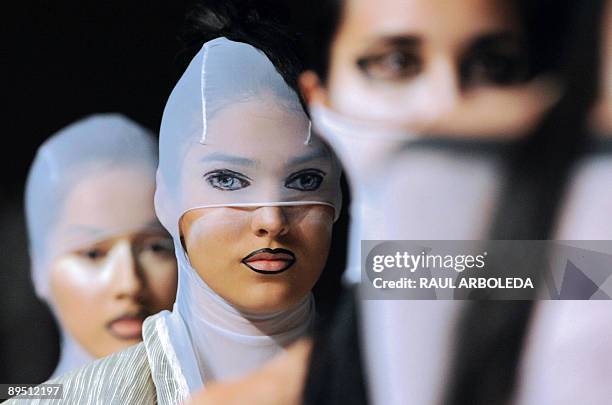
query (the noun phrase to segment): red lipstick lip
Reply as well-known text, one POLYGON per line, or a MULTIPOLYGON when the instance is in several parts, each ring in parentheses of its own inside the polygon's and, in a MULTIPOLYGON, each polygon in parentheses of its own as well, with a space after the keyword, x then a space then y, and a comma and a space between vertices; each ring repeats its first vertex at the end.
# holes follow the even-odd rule
POLYGON ((289 269, 296 261, 294 253, 289 250, 280 248, 274 249, 264 248, 252 252, 244 258, 241 262, 254 272, 261 274, 270 275, 279 274, 289 269))
POLYGON ((115 337, 122 340, 129 340, 142 339, 142 324, 147 315, 143 311, 138 313, 127 313, 107 323, 107 330, 115 337))

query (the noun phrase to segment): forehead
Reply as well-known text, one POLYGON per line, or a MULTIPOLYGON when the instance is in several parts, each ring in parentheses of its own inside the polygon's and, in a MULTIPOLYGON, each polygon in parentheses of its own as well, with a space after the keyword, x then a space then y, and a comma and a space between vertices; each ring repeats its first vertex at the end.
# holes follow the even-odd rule
MULTIPOLYGON (((198 156, 218 156, 222 154, 248 158, 259 162, 273 159, 277 161, 284 161, 293 157, 311 154, 315 151, 326 152, 321 142, 315 138, 310 144, 306 144, 310 130, 309 121, 303 111, 287 108, 272 101, 256 100, 236 103, 223 109, 214 115, 208 125, 206 137, 206 144, 198 148, 198 156)), ((317 153, 318 157, 328 157, 321 153, 317 153)))
POLYGON ((362 38, 369 36, 406 34, 412 35, 417 34, 438 35, 451 34, 455 38, 493 30, 517 28, 518 23, 516 5, 514 0, 345 0, 342 25, 339 34, 362 38))
POLYGON ((152 168, 133 166, 126 166, 106 167, 102 170, 83 170, 79 180, 69 189, 65 197, 62 213, 59 217, 59 227, 75 231, 87 229, 91 232, 113 230, 136 229, 155 221, 155 215, 153 205, 153 197, 155 189, 154 172, 152 168))

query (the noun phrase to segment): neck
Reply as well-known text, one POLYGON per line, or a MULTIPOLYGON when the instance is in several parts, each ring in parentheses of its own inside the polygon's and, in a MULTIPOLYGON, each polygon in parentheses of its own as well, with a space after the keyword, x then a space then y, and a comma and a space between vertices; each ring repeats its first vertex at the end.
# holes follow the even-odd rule
POLYGON ((59 361, 51 377, 52 378, 58 377, 83 366, 88 363, 94 360, 94 357, 85 351, 68 332, 62 330, 61 335, 61 348, 59 361))
POLYGON ((179 286, 174 310, 181 316, 188 331, 196 356, 201 375, 206 381, 236 377, 260 366, 295 341, 306 334, 312 326, 315 312, 312 294, 307 295, 297 304, 288 309, 266 313, 250 313, 239 309, 229 303, 207 286, 188 262, 185 254, 179 255, 179 286))
POLYGON ((203 282, 193 269, 189 268, 182 272, 181 277, 186 283, 179 282, 179 295, 177 299, 177 309, 186 321, 201 322, 216 328, 220 331, 232 335, 250 337, 280 335, 302 327, 311 320, 314 310, 314 303, 311 293, 290 308, 282 310, 259 313, 248 312, 237 308, 218 295, 203 282), (190 286, 185 286, 187 282, 190 286))

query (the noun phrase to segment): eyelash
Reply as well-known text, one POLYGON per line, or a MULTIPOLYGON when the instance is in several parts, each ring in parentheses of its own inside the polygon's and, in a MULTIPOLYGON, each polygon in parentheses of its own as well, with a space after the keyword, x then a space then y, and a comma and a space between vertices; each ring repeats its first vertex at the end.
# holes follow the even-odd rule
POLYGON ((78 254, 79 255, 87 260, 94 261, 98 261, 102 259, 106 256, 106 252, 103 249, 99 248, 89 248, 91 249, 87 249, 77 252, 78 254))
POLYGON ((320 186, 322 182, 325 175, 325 172, 315 169, 305 169, 289 176, 289 177, 285 182, 285 187, 301 191, 313 191, 317 190, 320 186), (306 176, 313 176, 316 180, 314 186, 302 186, 301 188, 293 185, 294 182, 306 176))
POLYGON ((171 240, 165 239, 160 239, 146 242, 143 247, 143 251, 150 251, 157 255, 164 255, 173 253, 173 248, 171 240))
POLYGON ((371 79, 380 80, 399 80, 418 75, 422 69, 422 62, 418 56, 412 51, 400 50, 396 49, 390 51, 363 57, 357 60, 357 64, 362 72, 371 79))
POLYGON ((507 53, 488 50, 478 50, 465 59, 460 68, 462 79, 469 85, 475 86, 492 84, 500 86, 507 85, 511 85, 526 79, 529 73, 527 57, 519 53, 507 53))
POLYGON ((248 187, 251 183, 249 178, 231 170, 225 169, 220 170, 215 170, 207 173, 203 176, 206 181, 213 187, 220 190, 225 191, 233 191, 241 189, 248 187), (240 187, 232 185, 225 186, 221 185, 221 179, 226 178, 232 179, 232 181, 237 181, 240 183, 240 187))
MULTIPOLYGON (((472 87, 480 85, 488 85, 501 86, 514 84, 526 79, 529 73, 529 62, 523 52, 508 52, 476 46, 461 58, 457 63, 462 85, 472 87)), ((365 76, 371 79, 379 81, 398 81, 410 79, 420 74, 423 70, 423 62, 415 51, 410 51, 399 49, 395 49, 359 58, 356 63, 365 76)))
MULTIPOLYGON (((214 188, 224 191, 233 191, 242 189, 251 185, 251 180, 245 176, 231 170, 224 169, 209 172, 204 175, 205 180, 214 188), (231 179, 232 184, 228 185, 221 185, 223 179, 231 179), (235 185, 235 182, 239 182, 239 185, 235 185)), ((284 185, 287 188, 302 191, 312 191, 317 190, 320 186, 326 173, 320 170, 314 169, 307 169, 294 173, 287 178, 284 185), (311 176, 314 180, 314 185, 296 185, 295 182, 307 176, 311 176)))

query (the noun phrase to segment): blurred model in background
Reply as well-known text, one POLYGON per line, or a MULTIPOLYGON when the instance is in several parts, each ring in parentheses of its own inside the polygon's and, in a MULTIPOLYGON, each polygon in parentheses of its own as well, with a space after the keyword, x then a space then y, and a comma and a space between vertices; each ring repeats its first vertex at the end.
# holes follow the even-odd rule
POLYGON ((119 114, 102 114, 88 117, 68 126, 52 136, 40 147, 30 170, 26 186, 25 205, 33 279, 37 295, 48 304, 60 325, 61 333, 60 359, 53 377, 73 370, 95 359, 109 355, 141 341, 143 320, 148 316, 172 307, 177 286, 177 267, 173 252, 172 240, 156 218, 153 205, 157 156, 156 140, 149 131, 119 114))
MULTIPOLYGON (((352 189, 349 261, 346 276, 347 283, 357 283, 361 278, 360 240, 487 240, 492 236, 508 173, 508 159, 516 141, 529 134, 558 97, 555 64, 545 41, 546 29, 534 29, 538 8, 528 2, 487 0, 378 2, 349 0, 341 2, 322 1, 317 8, 318 22, 309 41, 309 70, 301 76, 301 85, 312 115, 313 125, 338 154, 352 189)), ((378 404, 436 403, 442 401, 452 380, 450 368, 455 354, 455 328, 465 305, 459 301, 359 301, 355 304, 341 303, 338 319, 354 318, 322 335, 360 336, 334 346, 327 340, 315 347, 305 396, 307 403, 332 403, 351 395, 353 404, 368 401, 378 404), (333 377, 331 359, 343 352, 347 359, 363 358, 363 371, 346 373, 346 364, 338 366, 333 377)))

